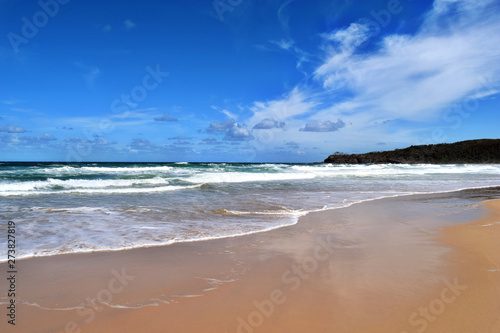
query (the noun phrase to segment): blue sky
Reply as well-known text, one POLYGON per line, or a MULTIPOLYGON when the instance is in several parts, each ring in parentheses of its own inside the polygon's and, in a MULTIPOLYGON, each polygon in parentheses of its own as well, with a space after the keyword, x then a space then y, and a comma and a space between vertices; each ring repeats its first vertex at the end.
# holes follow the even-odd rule
POLYGON ((54 0, 29 1, 0 0, 0 160, 41 161, 160 161, 317 162, 337 151, 350 153, 399 148, 413 145, 499 137, 500 47, 500 2, 488 0, 383 1, 229 0, 108 1, 54 0))

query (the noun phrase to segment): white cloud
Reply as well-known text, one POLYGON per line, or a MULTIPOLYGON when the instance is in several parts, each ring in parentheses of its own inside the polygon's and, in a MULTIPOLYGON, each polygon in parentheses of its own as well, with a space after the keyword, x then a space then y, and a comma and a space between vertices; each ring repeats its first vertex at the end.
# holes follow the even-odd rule
POLYGON ((0 126, 0 132, 13 133, 25 133, 26 131, 23 127, 19 126, 14 126, 8 125, 6 126, 0 126))
POLYGON ((206 131, 209 133, 224 133, 235 126, 235 120, 233 119, 229 119, 223 122, 212 121, 206 131))
MULTIPOLYGON (((493 36, 500 36, 499 6, 490 0, 481 0, 477 2, 462 0, 436 0, 433 9, 425 15, 423 25, 413 35, 393 34, 366 43, 371 36, 367 25, 362 22, 353 23, 345 28, 321 35, 324 41, 321 47, 325 55, 322 62, 313 70, 314 78, 323 88, 318 90, 309 82, 296 87, 282 97, 270 101, 253 103, 249 108, 254 113, 247 123, 251 128, 267 119, 287 123, 287 130, 252 131, 256 138, 253 143, 263 148, 275 146, 279 142, 295 140, 299 137, 302 145, 314 144, 322 149, 331 149, 331 142, 318 143, 322 131, 339 129, 336 122, 325 122, 324 119, 342 119, 342 124, 349 125, 336 132, 330 132, 329 140, 337 140, 336 144, 344 149, 354 149, 360 147, 377 149, 376 142, 385 142, 389 149, 420 143, 423 136, 428 137, 429 125, 431 121, 441 120, 444 110, 454 104, 470 99, 483 98, 497 94, 500 89, 500 77, 494 75, 500 72, 500 45, 493 36), (362 47, 369 44, 369 49, 362 47)), ((282 48, 294 48, 284 42, 282 48)))
POLYGON ((224 140, 233 141, 247 141, 254 140, 254 138, 249 131, 245 128, 237 124, 236 125, 229 129, 226 133, 224 140))
MULTIPOLYGON (((359 25, 354 29, 352 25, 343 32, 338 31, 328 38, 340 41, 342 46, 340 51, 328 55, 323 64, 317 68, 315 75, 323 84, 326 89, 348 88, 356 96, 350 101, 362 106, 370 106, 370 112, 376 112, 416 121, 426 121, 439 114, 443 108, 455 102, 483 89, 481 81, 491 72, 500 69, 500 45, 493 36, 500 36, 500 24, 496 17, 497 13, 483 11, 481 5, 475 6, 472 10, 468 1, 452 1, 456 5, 468 4, 468 11, 457 15, 478 17, 469 11, 480 11, 483 15, 477 21, 471 22, 467 17, 456 21, 457 26, 449 26, 444 33, 437 26, 427 27, 414 36, 400 35, 390 35, 385 37, 379 49, 372 53, 363 55, 354 54, 353 47, 363 40, 363 30, 359 25), (467 20, 467 25, 462 25, 463 20, 467 20)), ((444 14, 445 8, 449 8, 451 1, 437 0, 432 18, 444 14)))
POLYGON ((285 123, 284 122, 280 122, 274 119, 266 118, 264 119, 253 127, 253 129, 268 129, 279 128, 283 128, 285 127, 285 123))
POLYGON ((340 29, 328 34, 326 34, 323 36, 326 40, 335 42, 339 46, 337 46, 341 51, 350 52, 354 51, 358 47, 364 42, 369 39, 370 35, 369 27, 365 24, 357 23, 351 23, 349 27, 345 29, 340 29))
POLYGON ((500 90, 492 89, 490 90, 486 90, 479 92, 476 93, 468 97, 469 100, 477 99, 481 99, 499 94, 500 92, 500 90))
POLYGON ((143 138, 133 138, 132 142, 130 144, 129 148, 135 151, 144 150, 149 150, 155 148, 156 146, 147 139, 143 138))
POLYGON ((332 132, 337 131, 342 128, 346 125, 343 121, 339 119, 337 122, 325 121, 313 121, 306 123, 305 127, 300 129, 300 131, 309 132, 332 132))
POLYGON ((306 93, 301 91, 296 87, 291 92, 280 99, 264 102, 256 102, 249 108, 254 113, 253 117, 249 120, 249 123, 252 127, 266 119, 273 119, 279 122, 281 122, 295 116, 302 115, 311 111, 317 104, 306 93))
MULTIPOLYGON (((212 121, 206 131, 207 133, 218 134, 225 134, 223 139, 229 141, 247 141, 254 140, 254 138, 248 130, 243 125, 236 123, 234 119, 229 119, 223 122, 212 121)), ((212 138, 207 138, 200 143, 205 144, 216 144, 216 140, 212 138)))
POLYGON ((495 2, 495 0, 435 0, 433 4, 433 10, 429 12, 427 18, 434 18, 441 15, 446 15, 450 11, 455 8, 463 14, 466 14, 466 17, 461 18, 465 19, 469 18, 475 14, 478 13, 478 9, 483 9, 490 4, 495 2))

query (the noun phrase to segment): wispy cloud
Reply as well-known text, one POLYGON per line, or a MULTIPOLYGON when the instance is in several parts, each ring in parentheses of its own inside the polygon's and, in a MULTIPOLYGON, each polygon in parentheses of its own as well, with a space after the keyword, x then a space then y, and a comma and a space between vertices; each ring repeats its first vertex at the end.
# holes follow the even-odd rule
POLYGON ((254 126, 266 119, 274 119, 275 121, 282 122, 290 118, 310 112, 318 105, 307 92, 301 91, 297 86, 293 90, 279 99, 265 102, 254 102, 250 109, 254 113, 253 117, 249 120, 249 125, 254 126))
POLYGON ((287 6, 294 0, 289 0, 285 2, 279 7, 279 8, 277 12, 277 16, 283 30, 287 32, 289 31, 289 24, 290 18, 286 10, 287 6))
POLYGON ((111 116, 112 118, 121 119, 148 119, 150 120, 153 115, 158 113, 157 112, 157 108, 150 107, 152 108, 136 109, 129 111, 125 111, 111 116))
POLYGON ((96 67, 92 67, 89 71, 88 73, 84 74, 84 77, 86 81, 89 86, 93 86, 94 83, 97 78, 101 73, 100 69, 96 67))
MULTIPOLYGON (((293 40, 289 38, 285 39, 277 40, 270 40, 269 42, 274 45, 275 45, 280 49, 289 52, 295 56, 297 60, 296 68, 298 69, 301 68, 303 63, 308 61, 312 58, 311 54, 306 52, 297 46, 293 40)), ((273 50, 263 45, 258 45, 257 47, 262 50, 266 51, 273 50)))
POLYGON ((48 133, 44 133, 44 135, 40 136, 33 137, 31 136, 27 136, 19 137, 19 142, 26 144, 28 146, 46 145, 50 142, 58 140, 54 136, 48 133))
POLYGON ((86 83, 88 87, 93 87, 94 84, 96 80, 101 74, 101 72, 99 68, 95 66, 92 66, 86 65, 80 62, 75 62, 76 66, 80 68, 83 72, 82 76, 86 83))
POLYGON ((36 110, 31 108, 25 108, 14 107, 10 108, 10 110, 18 112, 28 113, 32 113, 36 112, 36 110))
POLYGON ((130 19, 126 19, 123 23, 123 25, 126 31, 127 30, 131 30, 135 28, 136 27, 136 23, 135 23, 131 20, 130 19))
POLYGON ((205 139, 204 139, 198 144, 207 145, 218 145, 223 144, 223 142, 216 139, 217 138, 210 137, 205 139))
POLYGON ((192 144, 188 141, 180 141, 180 140, 173 143, 175 145, 188 145, 192 144))
POLYGON ((10 105, 15 105, 23 102, 25 101, 19 100, 3 100, 1 101, 3 104, 10 105))
POLYGON ((169 115, 166 111, 161 117, 155 118, 154 119, 155 121, 166 122, 176 122, 179 120, 177 119, 169 116, 169 115))
POLYGON ((237 115, 231 112, 226 109, 213 105, 211 107, 212 109, 217 111, 225 115, 229 118, 237 120, 236 119, 238 118, 237 115))
POLYGON ((104 138, 100 136, 94 136, 94 138, 89 140, 84 138, 78 137, 70 137, 65 139, 64 141, 68 143, 88 143, 94 145, 103 145, 116 144, 116 141, 110 142, 104 138))
POLYGON ((285 146, 293 149, 298 149, 300 146, 300 144, 294 141, 290 141, 285 143, 285 146))
POLYGON ((283 40, 275 41, 271 41, 269 42, 276 45, 280 48, 284 50, 290 50, 294 46, 294 42, 292 40, 288 40, 282 39, 283 40))

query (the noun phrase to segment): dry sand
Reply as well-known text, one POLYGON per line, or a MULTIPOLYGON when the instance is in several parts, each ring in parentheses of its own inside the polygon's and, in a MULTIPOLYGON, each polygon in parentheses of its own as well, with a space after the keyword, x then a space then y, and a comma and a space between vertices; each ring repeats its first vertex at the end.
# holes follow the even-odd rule
MULTIPOLYGON (((346 208, 309 214, 300 219, 298 225, 246 236, 124 251, 68 255, 20 260, 18 264, 16 326, 8 325, 4 314, 0 327, 2 332, 228 332, 385 332, 500 332, 500 201, 490 201, 483 206, 455 194, 404 197, 367 202, 346 208)), ((1 284, 3 296, 6 284, 1 284)), ((3 262, 0 270, 7 271, 3 262)))

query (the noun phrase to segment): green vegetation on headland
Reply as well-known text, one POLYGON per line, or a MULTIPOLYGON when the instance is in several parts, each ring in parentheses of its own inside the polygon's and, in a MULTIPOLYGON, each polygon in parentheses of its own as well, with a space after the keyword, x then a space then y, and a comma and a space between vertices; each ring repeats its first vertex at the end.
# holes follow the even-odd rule
POLYGON ((480 140, 470 140, 447 144, 421 145, 389 151, 372 152, 361 154, 349 154, 335 153, 324 160, 324 163, 353 164, 418 164, 422 163, 435 164, 500 164, 500 139, 482 139, 480 140))

